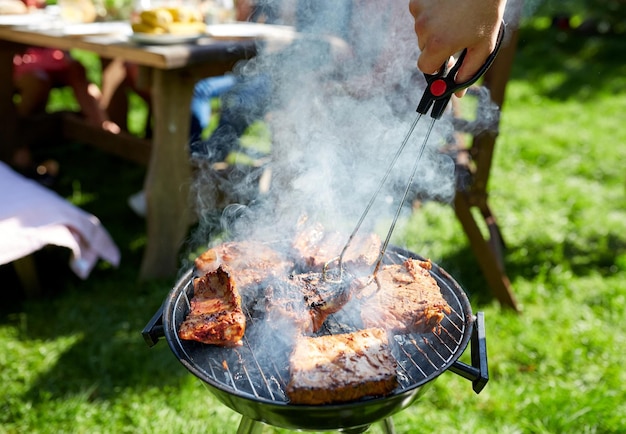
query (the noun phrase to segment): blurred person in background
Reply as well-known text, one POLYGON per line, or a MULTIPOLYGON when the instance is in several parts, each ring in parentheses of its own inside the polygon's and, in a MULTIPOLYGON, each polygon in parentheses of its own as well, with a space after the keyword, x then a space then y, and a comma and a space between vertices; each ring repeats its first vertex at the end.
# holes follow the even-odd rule
MULTIPOLYGON (((258 93, 258 98, 262 99, 266 98, 267 88, 263 85, 262 80, 258 80, 253 83, 241 84, 242 77, 233 73, 229 73, 222 76, 211 77, 201 80, 195 85, 191 103, 190 143, 195 143, 202 139, 202 134, 209 125, 211 116, 211 103, 214 98, 220 97, 237 86, 237 89, 232 93, 243 95, 243 98, 255 98, 258 93)), ((236 0, 234 4, 236 21, 241 22, 249 21, 270 24, 278 23, 280 14, 279 0, 236 0)), ((231 112, 229 104, 224 101, 220 117, 220 125, 229 124, 242 125, 241 122, 234 122, 229 119, 231 112)), ((227 156, 221 151, 216 155, 216 160, 222 160, 227 156)), ((235 130, 237 135, 242 135, 243 131, 236 127, 235 130)))
MULTIPOLYGON (((221 110, 218 126, 207 140, 195 140, 190 143, 191 157, 211 162, 223 161, 233 151, 245 151, 240 144, 240 138, 251 124, 263 118, 273 106, 274 86, 277 79, 275 68, 267 68, 268 64, 280 64, 311 40, 307 38, 306 41, 296 42, 279 53, 268 54, 261 48, 259 56, 246 64, 239 72, 236 82, 230 90, 222 95, 220 100, 221 110)), ((313 1, 296 0, 294 7, 294 22, 289 24, 294 24, 297 30, 304 33, 344 34, 344 29, 338 23, 345 22, 348 0, 319 0, 313 1)), ((250 16, 270 24, 286 24, 284 6, 288 1, 272 0, 257 0, 239 7, 249 7, 250 16)), ((311 58, 310 52, 301 59, 311 58)), ((315 42, 306 48, 313 48, 315 42)))
MULTIPOLYGON (((211 115, 211 100, 221 96, 234 87, 238 81, 238 77, 234 74, 225 74, 224 76, 212 77, 207 78, 200 81, 195 86, 191 104, 191 120, 190 141, 194 142, 201 139, 203 131, 208 127, 211 115)), ((271 24, 276 24, 280 23, 281 9, 280 11, 281 0, 237 0, 234 2, 235 14, 235 20, 239 22, 246 22, 244 21, 271 24)))
POLYGON ((19 96, 16 106, 19 115, 24 117, 45 112, 47 102, 52 88, 68 86, 72 88, 75 97, 81 109, 81 113, 90 124, 115 132, 120 130, 108 118, 106 112, 99 107, 100 92, 97 86, 88 80, 85 68, 80 62, 72 57, 68 52, 56 49, 48 48, 31 47, 26 49, 24 53, 15 55, 13 60, 14 70, 13 78, 15 87, 19 96))
MULTIPOLYGON (((119 127, 109 120, 106 112, 99 107, 100 92, 98 87, 88 80, 85 67, 68 52, 58 49, 38 47, 29 47, 20 53, 13 56, 13 85, 17 96, 15 100, 16 110, 19 117, 25 118, 46 113, 47 104, 52 88, 67 87, 71 88, 81 111, 81 115, 92 125, 115 133, 119 132, 119 127)), ((47 182, 52 177, 56 176, 57 166, 53 161, 48 161, 43 164, 36 164, 33 160, 31 149, 26 144, 19 144, 14 151, 9 164, 15 169, 25 175, 47 182)), ((44 7, 46 2, 23 0, 27 10, 44 7)))

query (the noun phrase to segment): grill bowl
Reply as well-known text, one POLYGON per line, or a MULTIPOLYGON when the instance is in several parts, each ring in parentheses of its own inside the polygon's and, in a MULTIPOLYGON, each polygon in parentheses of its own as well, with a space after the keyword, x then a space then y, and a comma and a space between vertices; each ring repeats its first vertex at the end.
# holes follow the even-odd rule
MULTIPOLYGON (((439 375, 449 369, 471 380, 476 380, 474 371, 487 371, 470 367, 458 361, 468 344, 475 328, 475 318, 465 292, 446 271, 433 263, 431 275, 435 278, 452 310, 444 319, 438 332, 394 336, 389 343, 398 365, 398 387, 389 395, 382 397, 369 397, 348 403, 329 405, 291 405, 284 392, 288 381, 288 354, 274 354, 272 342, 254 342, 255 320, 248 312, 248 324, 242 347, 222 348, 179 339, 177 331, 189 310, 189 300, 193 294, 194 269, 190 269, 180 278, 149 325, 144 330, 144 336, 150 345, 156 342, 155 336, 163 334, 176 357, 190 372, 200 379, 218 400, 233 410, 252 420, 288 429, 303 430, 332 430, 365 426, 390 416, 408 407, 419 398, 439 375)), ((386 253, 385 263, 399 263, 408 258, 425 260, 416 254, 391 246, 386 253)), ((332 315, 327 321, 333 321, 332 315)))

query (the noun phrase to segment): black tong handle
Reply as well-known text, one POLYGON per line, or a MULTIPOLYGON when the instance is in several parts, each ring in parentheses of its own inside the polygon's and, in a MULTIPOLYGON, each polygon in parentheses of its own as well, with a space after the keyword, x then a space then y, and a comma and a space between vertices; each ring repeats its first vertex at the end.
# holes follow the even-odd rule
POLYGON ((448 69, 448 61, 445 62, 437 73, 433 74, 424 74, 427 84, 427 86, 417 108, 417 112, 421 114, 426 114, 432 105, 431 117, 438 120, 442 115, 453 93, 466 88, 475 83, 479 78, 483 76, 495 60, 501 46, 505 31, 505 23, 502 22, 500 28, 496 45, 494 49, 477 73, 465 82, 459 83, 455 82, 456 74, 460 68, 467 53, 467 49, 464 49, 452 68, 448 69))

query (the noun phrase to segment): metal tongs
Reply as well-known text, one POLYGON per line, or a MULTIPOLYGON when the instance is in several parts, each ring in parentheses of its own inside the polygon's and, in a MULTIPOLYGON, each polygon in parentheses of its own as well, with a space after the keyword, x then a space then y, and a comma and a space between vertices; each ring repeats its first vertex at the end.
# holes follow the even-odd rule
POLYGON ((426 135, 421 144, 402 198, 381 248, 373 272, 366 283, 366 286, 376 279, 391 237, 396 225, 403 206, 406 200, 434 125, 435 121, 441 118, 453 94, 470 86, 485 74, 494 61, 501 46, 505 30, 505 23, 502 22, 495 48, 475 75, 465 82, 459 83, 455 82, 456 75, 467 53, 467 49, 463 50, 453 66, 449 68, 449 61, 445 62, 435 74, 424 74, 427 84, 417 108, 418 115, 411 125, 406 135, 364 211, 360 217, 357 224, 339 255, 325 263, 323 269, 323 280, 334 283, 341 283, 343 276, 343 258, 350 245, 357 233, 392 171, 392 170, 407 144, 422 116, 427 114, 432 107, 430 114, 431 118, 426 135), (329 266, 336 262, 339 270, 334 279, 330 277, 329 266))

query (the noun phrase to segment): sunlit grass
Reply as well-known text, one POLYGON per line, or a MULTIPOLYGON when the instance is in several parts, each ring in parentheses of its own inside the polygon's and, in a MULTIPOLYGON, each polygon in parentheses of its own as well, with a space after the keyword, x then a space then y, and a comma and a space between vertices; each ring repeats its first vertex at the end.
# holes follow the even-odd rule
MULTIPOLYGON (((501 308, 492 298, 450 205, 427 202, 401 222, 394 240, 442 265, 468 292, 474 310, 485 312, 490 380, 480 396, 473 393, 470 382, 450 372, 443 373, 419 403, 393 417, 398 433, 626 433, 626 373, 623 356, 626 340, 626 132, 620 115, 626 105, 624 63, 619 55, 626 47, 621 37, 585 38, 530 27, 522 33, 519 52, 508 91, 489 187, 491 205, 500 224, 506 241, 505 262, 512 287, 523 311, 520 315, 501 308)), ((55 152, 61 163, 62 175, 56 190, 100 217, 124 253, 118 270, 100 265, 85 282, 67 272, 67 257, 54 251, 39 257, 47 292, 41 299, 25 300, 9 269, 1 269, 6 299, 0 307, 0 433, 234 433, 241 417, 216 400, 175 358, 164 341, 149 349, 139 334, 173 285, 172 280, 137 282, 137 272, 145 240, 145 222, 130 212, 125 199, 140 188, 146 170, 79 145, 71 144, 55 152)), ((244 144, 270 143, 264 125, 256 125, 244 139, 244 144)), ((266 427, 264 433, 284 433, 281 429, 266 427)), ((377 424, 369 431, 383 432, 377 424)))

